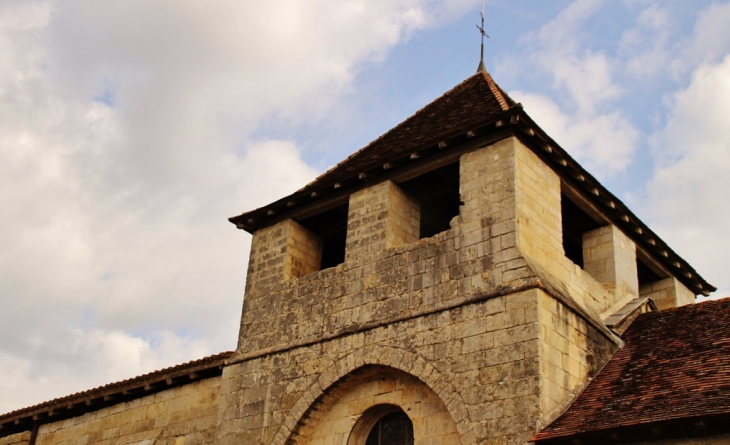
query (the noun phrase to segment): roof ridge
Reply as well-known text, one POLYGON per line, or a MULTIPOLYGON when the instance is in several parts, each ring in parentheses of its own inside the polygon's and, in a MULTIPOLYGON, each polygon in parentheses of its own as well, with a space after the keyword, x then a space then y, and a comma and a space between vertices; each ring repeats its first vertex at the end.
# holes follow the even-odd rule
POLYGON ((494 95, 501 107, 503 111, 509 110, 510 106, 507 100, 508 97, 495 82, 489 73, 485 70, 480 72, 485 79, 490 89, 494 95))

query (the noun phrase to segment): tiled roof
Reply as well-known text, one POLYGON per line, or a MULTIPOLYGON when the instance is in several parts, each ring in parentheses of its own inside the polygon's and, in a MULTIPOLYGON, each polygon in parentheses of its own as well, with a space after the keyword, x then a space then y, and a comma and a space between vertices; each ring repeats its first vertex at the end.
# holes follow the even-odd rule
MULTIPOLYGON (((478 72, 426 106, 404 121, 318 177, 293 195, 307 195, 322 188, 347 179, 396 159, 408 156, 415 151, 437 145, 440 142, 478 128, 495 121, 498 116, 517 104, 503 92, 487 72, 478 72)), ((241 223, 263 209, 256 209, 228 219, 234 223, 241 223)))
POLYGON ((417 112, 412 116, 353 154, 317 178, 303 189, 316 188, 318 184, 338 181, 396 158, 410 154, 414 150, 436 144, 441 141, 488 123, 502 112, 510 109, 516 103, 504 93, 485 70, 470 77, 417 112))
POLYGON ((624 334, 626 346, 621 348, 565 413, 535 436, 534 441, 541 442, 583 437, 589 434, 616 432, 623 428, 666 424, 686 419, 698 420, 730 415, 730 298, 662 311, 642 314, 624 334))
POLYGON ((221 374, 222 367, 225 362, 233 353, 229 351, 170 367, 136 377, 109 384, 48 401, 0 415, 0 437, 17 432, 29 429, 35 420, 44 423, 83 414, 107 406, 145 396, 172 387, 221 374))
POLYGON ((251 233, 287 218, 305 218, 347 202, 349 195, 379 180, 391 179, 400 172, 418 170, 417 163, 422 166, 442 160, 479 147, 468 142, 492 143, 509 136, 517 136, 569 184, 580 190, 628 236, 652 255, 695 294, 708 295, 716 289, 703 278, 621 202, 582 167, 555 141, 546 134, 494 81, 485 71, 476 73, 331 169, 298 191, 260 208, 229 218, 237 227, 251 233))

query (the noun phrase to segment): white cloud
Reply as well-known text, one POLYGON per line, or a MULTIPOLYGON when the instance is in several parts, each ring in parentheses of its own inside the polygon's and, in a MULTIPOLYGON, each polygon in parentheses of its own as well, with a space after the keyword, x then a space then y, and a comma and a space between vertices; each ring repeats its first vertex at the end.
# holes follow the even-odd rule
POLYGON ((677 76, 688 73, 696 66, 707 63, 715 63, 723 59, 726 54, 730 53, 730 35, 727 31, 727 25, 730 21, 730 2, 714 3, 699 13, 692 36, 677 52, 678 56, 672 63, 673 70, 677 76))
POLYGON ((279 198, 310 181, 317 173, 302 160, 302 147, 293 141, 271 140, 256 133, 260 123, 284 125, 315 121, 336 112, 341 94, 364 64, 383 59, 391 48, 413 33, 466 6, 460 3, 424 0, 385 1, 333 0, 266 2, 220 2, 119 0, 102 2, 8 1, 0 3, 0 207, 0 352, 0 373, 8 383, 0 387, 0 412, 190 359, 236 346, 249 242, 225 218, 279 198))
POLYGON ((670 52, 668 48, 670 41, 670 30, 676 25, 668 9, 653 3, 641 9, 638 15, 636 27, 628 29, 623 33, 619 45, 619 51, 626 60, 625 65, 626 72, 635 79, 644 80, 662 74, 669 62, 670 52))
POLYGON ((580 114, 570 115, 564 112, 548 96, 517 91, 511 91, 510 96, 523 104, 527 113, 554 139, 583 165, 588 171, 606 175, 624 170, 632 159, 639 134, 628 121, 616 111, 597 115, 580 114))
POLYGON ((576 0, 564 10, 552 21, 543 26, 537 33, 528 38, 536 47, 529 57, 545 72, 551 76, 555 89, 563 93, 570 105, 576 107, 575 112, 582 114, 596 114, 598 107, 607 100, 615 97, 620 91, 620 87, 613 82, 611 74, 611 62, 605 54, 588 49, 582 41, 582 36, 585 32, 583 28, 587 20, 599 10, 604 1, 598 0, 576 0))
POLYGON ((727 266, 730 262, 730 237, 727 232, 730 222, 730 207, 728 197, 730 186, 730 54, 721 63, 704 65, 695 70, 689 86, 673 95, 670 101, 670 112, 666 126, 653 138, 652 147, 657 169, 648 185, 646 201, 653 223, 659 233, 694 265, 701 274, 720 289, 715 296, 722 297, 730 295, 730 280, 727 275, 727 266))
POLYGON ((519 69, 512 59, 507 61, 506 69, 513 72, 517 70, 530 70, 530 75, 548 79, 552 85, 550 98, 546 94, 527 91, 510 92, 516 100, 524 102, 526 111, 558 142, 599 178, 605 178, 622 171, 632 162, 637 146, 638 132, 631 122, 613 102, 624 93, 624 88, 613 79, 617 63, 603 52, 590 49, 584 38, 587 33, 586 22, 601 10, 604 4, 602 0, 576 0, 537 32, 529 34, 523 41, 528 48, 526 57, 529 63, 522 61, 519 69))
POLYGON ((207 353, 208 345, 198 340, 182 337, 168 331, 153 332, 148 338, 136 337, 120 331, 68 329, 56 333, 61 336, 52 348, 45 348, 42 352, 46 357, 41 361, 15 355, 0 354, 0 394, 4 395, 0 401, 0 412, 6 412, 19 407, 41 402, 142 374, 154 369, 159 369, 188 361, 190 357, 201 358, 207 353))
POLYGON ((675 29, 688 26, 689 9, 677 4, 648 1, 623 2, 637 21, 623 25, 618 49, 612 56, 587 42, 596 37, 588 25, 598 15, 615 13, 605 1, 574 1, 552 21, 524 40, 525 54, 533 63, 525 66, 518 56, 512 56, 507 64, 510 74, 528 77, 535 82, 536 89, 509 92, 514 98, 524 103, 526 111, 552 136, 594 174, 603 180, 631 166, 633 173, 652 175, 645 190, 640 177, 632 177, 623 193, 659 233, 704 276, 719 287, 718 297, 730 294, 730 280, 726 279, 724 268, 730 261, 730 239, 724 229, 730 225, 730 212, 725 194, 730 188, 730 125, 729 70, 730 38, 726 28, 730 18, 730 3, 713 3, 697 14, 692 36, 681 35, 675 29), (664 119, 646 103, 669 88, 676 88, 676 82, 687 87, 667 95, 668 117, 664 119), (646 134, 653 134, 650 157, 648 145, 640 141, 640 126, 646 134), (541 87, 547 83, 551 89, 541 87))

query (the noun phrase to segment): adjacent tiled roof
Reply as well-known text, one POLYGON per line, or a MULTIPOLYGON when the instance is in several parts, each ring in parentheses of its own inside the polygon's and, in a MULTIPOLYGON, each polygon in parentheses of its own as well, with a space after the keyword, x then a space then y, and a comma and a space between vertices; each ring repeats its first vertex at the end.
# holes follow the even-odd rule
POLYGON ((45 423, 83 414, 107 406, 145 396, 172 387, 221 374, 224 363, 234 353, 229 351, 170 367, 136 377, 109 384, 48 401, 0 415, 0 437, 20 431, 30 429, 34 421, 45 423))
POLYGON ((730 415, 730 297, 725 299, 640 315, 624 335, 626 343, 615 355, 566 412, 533 438, 538 442, 584 437, 592 433, 620 432, 621 428, 656 425, 690 418, 695 422, 701 419, 730 415))

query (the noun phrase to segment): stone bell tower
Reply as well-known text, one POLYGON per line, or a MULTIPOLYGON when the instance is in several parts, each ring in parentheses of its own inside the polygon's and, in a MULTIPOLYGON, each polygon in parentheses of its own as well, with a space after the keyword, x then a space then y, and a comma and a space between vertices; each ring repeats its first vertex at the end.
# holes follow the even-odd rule
POLYGON ((694 296, 714 289, 577 163, 482 71, 472 76, 299 191, 265 207, 230 218, 237 227, 253 234, 238 349, 223 371, 216 437, 218 445, 273 444, 370 445, 389 433, 390 440, 419 444, 523 444, 564 410, 622 343, 619 335, 640 312, 693 303, 694 296))

